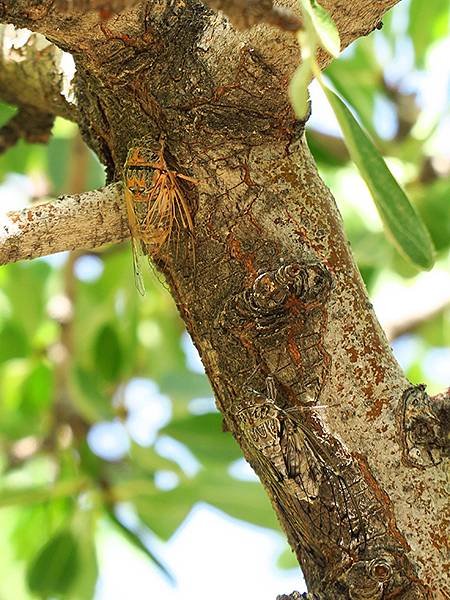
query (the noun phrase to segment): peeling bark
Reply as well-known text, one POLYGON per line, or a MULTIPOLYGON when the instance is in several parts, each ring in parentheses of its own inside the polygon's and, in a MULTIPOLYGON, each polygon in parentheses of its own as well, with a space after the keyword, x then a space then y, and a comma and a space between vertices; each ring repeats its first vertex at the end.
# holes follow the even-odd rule
MULTIPOLYGON (((412 393, 378 324, 344 236, 341 220, 329 190, 322 184, 303 137, 303 123, 296 122, 287 98, 286 87, 300 55, 293 35, 263 26, 238 34, 227 21, 197 2, 142 2, 105 21, 95 11, 75 16, 53 11, 51 1, 14 0, 0 3, 0 18, 37 30, 74 54, 77 65, 76 96, 82 111, 78 121, 85 138, 107 166, 110 179, 120 178, 129 147, 142 148, 142 155, 158 152, 161 133, 166 139, 164 158, 170 170, 195 179, 199 184, 183 191, 194 222, 194 235, 182 229, 153 254, 153 261, 165 275, 181 313, 199 351, 227 425, 263 483, 305 575, 312 597, 320 599, 450 598, 450 592, 444 575, 448 502, 445 492, 445 453, 437 440, 443 431, 430 416, 436 459, 418 469, 404 459, 419 442, 409 417, 398 417, 412 393)), ((372 30, 395 0, 372 2, 368 0, 329 0, 323 3, 338 24, 344 45, 372 30)), ((419 394, 423 405, 428 405, 422 389, 419 394)))

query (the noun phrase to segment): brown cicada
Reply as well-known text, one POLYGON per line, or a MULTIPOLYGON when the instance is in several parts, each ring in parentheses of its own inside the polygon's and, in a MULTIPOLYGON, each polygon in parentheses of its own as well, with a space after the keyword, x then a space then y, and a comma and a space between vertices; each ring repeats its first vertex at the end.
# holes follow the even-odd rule
POLYGON ((197 184, 197 180, 174 170, 169 169, 164 156, 164 140, 162 140, 158 152, 147 158, 145 149, 140 147, 134 147, 129 150, 124 170, 124 192, 128 219, 132 241, 132 246, 136 283, 138 289, 143 295, 144 289, 141 272, 139 268, 139 258, 143 253, 143 244, 147 247, 150 254, 156 254, 166 242, 169 242, 175 229, 183 229, 192 235, 193 231, 193 221, 190 207, 180 183, 182 181, 192 184, 197 184))

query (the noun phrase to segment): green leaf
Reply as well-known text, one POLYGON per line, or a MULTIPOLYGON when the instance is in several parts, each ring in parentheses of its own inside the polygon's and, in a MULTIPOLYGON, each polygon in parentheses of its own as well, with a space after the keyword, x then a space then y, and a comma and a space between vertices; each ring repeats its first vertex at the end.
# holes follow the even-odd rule
POLYGON ((11 321, 7 321, 0 329, 0 362, 4 362, 13 358, 24 357, 28 354, 29 350, 28 340, 21 324, 11 321))
POLYGON ((50 535, 60 529, 67 521, 73 510, 73 505, 72 498, 64 498, 53 499, 49 502, 43 502, 30 505, 29 506, 21 505, 17 510, 18 517, 13 531, 10 538, 17 558, 27 562, 35 555, 48 539, 50 535))
POLYGON ((198 458, 204 463, 208 464, 213 463, 223 463, 228 464, 242 456, 242 452, 231 434, 223 432, 222 427, 222 418, 220 414, 216 413, 206 413, 208 414, 194 416, 190 415, 186 417, 171 421, 167 426, 160 431, 161 434, 169 435, 187 446, 194 454, 198 458))
POLYGON ((308 101, 309 99, 308 86, 311 80, 312 72, 312 56, 310 56, 304 60, 297 68, 289 84, 289 97, 297 119, 304 120, 308 113, 308 101))
POLYGON ((448 0, 434 0, 431 2, 428 0, 411 0, 410 4, 408 33, 412 40, 416 59, 416 63, 419 68, 423 68, 427 51, 432 43, 434 41, 440 37, 445 37, 448 32, 449 27, 448 12, 448 0))
POLYGON ((279 531, 279 526, 270 502, 261 484, 254 482, 248 482, 236 480, 223 471, 211 469, 197 477, 198 492, 201 499, 222 510, 233 517, 264 527, 279 531))
POLYGON ((437 181, 430 185, 425 186, 415 195, 417 209, 424 221, 429 231, 435 246, 438 251, 443 251, 450 247, 450 181, 443 179, 437 181))
POLYGON ((94 349, 95 365, 97 370, 107 382, 112 382, 116 381, 121 370, 123 355, 119 338, 115 328, 110 324, 105 324, 99 331, 95 340, 94 349))
POLYGON ((42 321, 42 317, 46 312, 47 292, 46 287, 51 271, 51 267, 41 260, 37 260, 28 262, 24 261, 17 263, 8 265, 3 268, 7 271, 8 277, 6 285, 2 286, 9 299, 12 308, 14 320, 19 323, 26 333, 29 338, 33 336, 42 321))
POLYGON ((340 40, 339 33, 331 17, 325 9, 315 0, 301 0, 301 5, 306 14, 309 16, 310 20, 321 46, 333 56, 336 57, 340 54, 340 40))
POLYGON ((37 554, 29 566, 27 573, 27 583, 30 591, 40 596, 45 598, 51 595, 58 595, 66 593, 69 589, 77 574, 79 567, 78 546, 77 541, 69 530, 62 530, 51 538, 41 549, 37 554))
POLYGON ((178 528, 190 512, 193 505, 199 498, 197 491, 193 482, 189 482, 174 489, 169 491, 152 491, 150 481, 149 483, 149 493, 141 495, 135 498, 134 505, 140 518, 147 527, 162 539, 168 540, 178 528))
POLYGON ((22 392, 23 386, 30 372, 30 359, 10 359, 1 365, 0 372, 0 420, 3 436, 13 438, 17 438, 29 435, 39 429, 38 424, 25 420, 20 411, 20 404, 22 400, 22 392))
POLYGON ((71 523, 71 529, 77 540, 79 564, 78 574, 70 588, 69 592, 64 595, 64 600, 83 600, 95 598, 95 591, 98 575, 98 564, 95 544, 96 530, 96 525, 98 512, 94 507, 92 510, 80 510, 76 513, 74 518, 71 523))
POLYGON ((22 399, 20 408, 23 413, 24 417, 33 419, 40 418, 42 414, 50 405, 53 398, 54 388, 54 382, 53 371, 46 362, 39 362, 33 369, 23 384, 22 393, 22 399))
POLYGON ((86 370, 80 367, 74 369, 74 398, 77 409, 86 420, 92 423, 100 420, 112 418, 114 414, 111 404, 110 398, 103 391, 99 376, 95 373, 86 370))
POLYGON ((410 203, 406 195, 389 170, 381 155, 340 98, 325 86, 322 86, 338 120, 351 156, 370 190, 379 213, 384 223, 385 229, 398 251, 413 264, 422 269, 431 269, 434 262, 434 248, 429 234, 424 224, 410 203))
POLYGON ((171 572, 150 548, 146 541, 145 545, 137 533, 129 529, 117 518, 112 510, 108 508, 107 513, 109 518, 129 542, 145 554, 156 566, 161 572, 171 583, 175 584, 175 579, 171 572))
POLYGON ((329 65, 324 73, 330 79, 339 95, 355 110, 363 125, 372 136, 377 136, 377 130, 374 116, 375 108, 375 101, 382 91, 383 72, 376 59, 373 38, 359 40, 352 54, 343 56, 329 65))

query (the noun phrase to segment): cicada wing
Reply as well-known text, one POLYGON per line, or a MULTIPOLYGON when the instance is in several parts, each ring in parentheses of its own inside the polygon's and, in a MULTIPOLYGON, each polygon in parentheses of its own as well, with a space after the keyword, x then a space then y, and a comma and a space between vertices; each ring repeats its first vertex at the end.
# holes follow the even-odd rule
POLYGON ((305 499, 310 500, 317 497, 322 477, 322 466, 320 460, 316 457, 312 448, 308 442, 307 436, 299 425, 286 418, 283 422, 283 429, 281 439, 281 445, 286 462, 287 470, 290 478, 294 479, 297 483, 305 499))
POLYGON ((145 256, 142 249, 142 245, 140 241, 134 238, 131 238, 131 243, 133 259, 133 263, 135 283, 137 289, 142 296, 146 295, 145 294, 145 287, 142 274, 141 267, 141 262, 144 256, 145 256))

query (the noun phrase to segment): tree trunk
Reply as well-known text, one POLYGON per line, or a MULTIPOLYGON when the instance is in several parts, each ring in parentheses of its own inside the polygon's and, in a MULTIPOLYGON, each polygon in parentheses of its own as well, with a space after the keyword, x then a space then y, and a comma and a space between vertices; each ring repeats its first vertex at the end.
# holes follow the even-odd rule
MULTIPOLYGON (((342 223, 331 194, 320 179, 303 137, 303 123, 296 122, 287 98, 287 85, 300 56, 293 35, 262 25, 242 33, 233 29, 226 19, 196 1, 141 2, 106 20, 96 11, 65 14, 51 8, 51 1, 5 0, 0 4, 0 18, 42 33, 76 58, 77 118, 84 137, 106 165, 110 181, 121 178, 129 150, 153 164, 164 138, 164 159, 177 180, 194 228, 174 226, 170 240, 148 246, 154 262, 166 277, 181 314, 203 360, 227 428, 236 437, 245 456, 260 477, 304 573, 312 599, 450 598, 445 572, 448 501, 445 495, 444 428, 439 401, 430 399, 422 387, 412 387, 402 373, 377 322, 343 232, 342 223)), ((344 45, 372 30, 395 0, 324 0, 338 26, 344 45)), ((128 176, 151 177, 153 169, 128 161, 128 176)))

